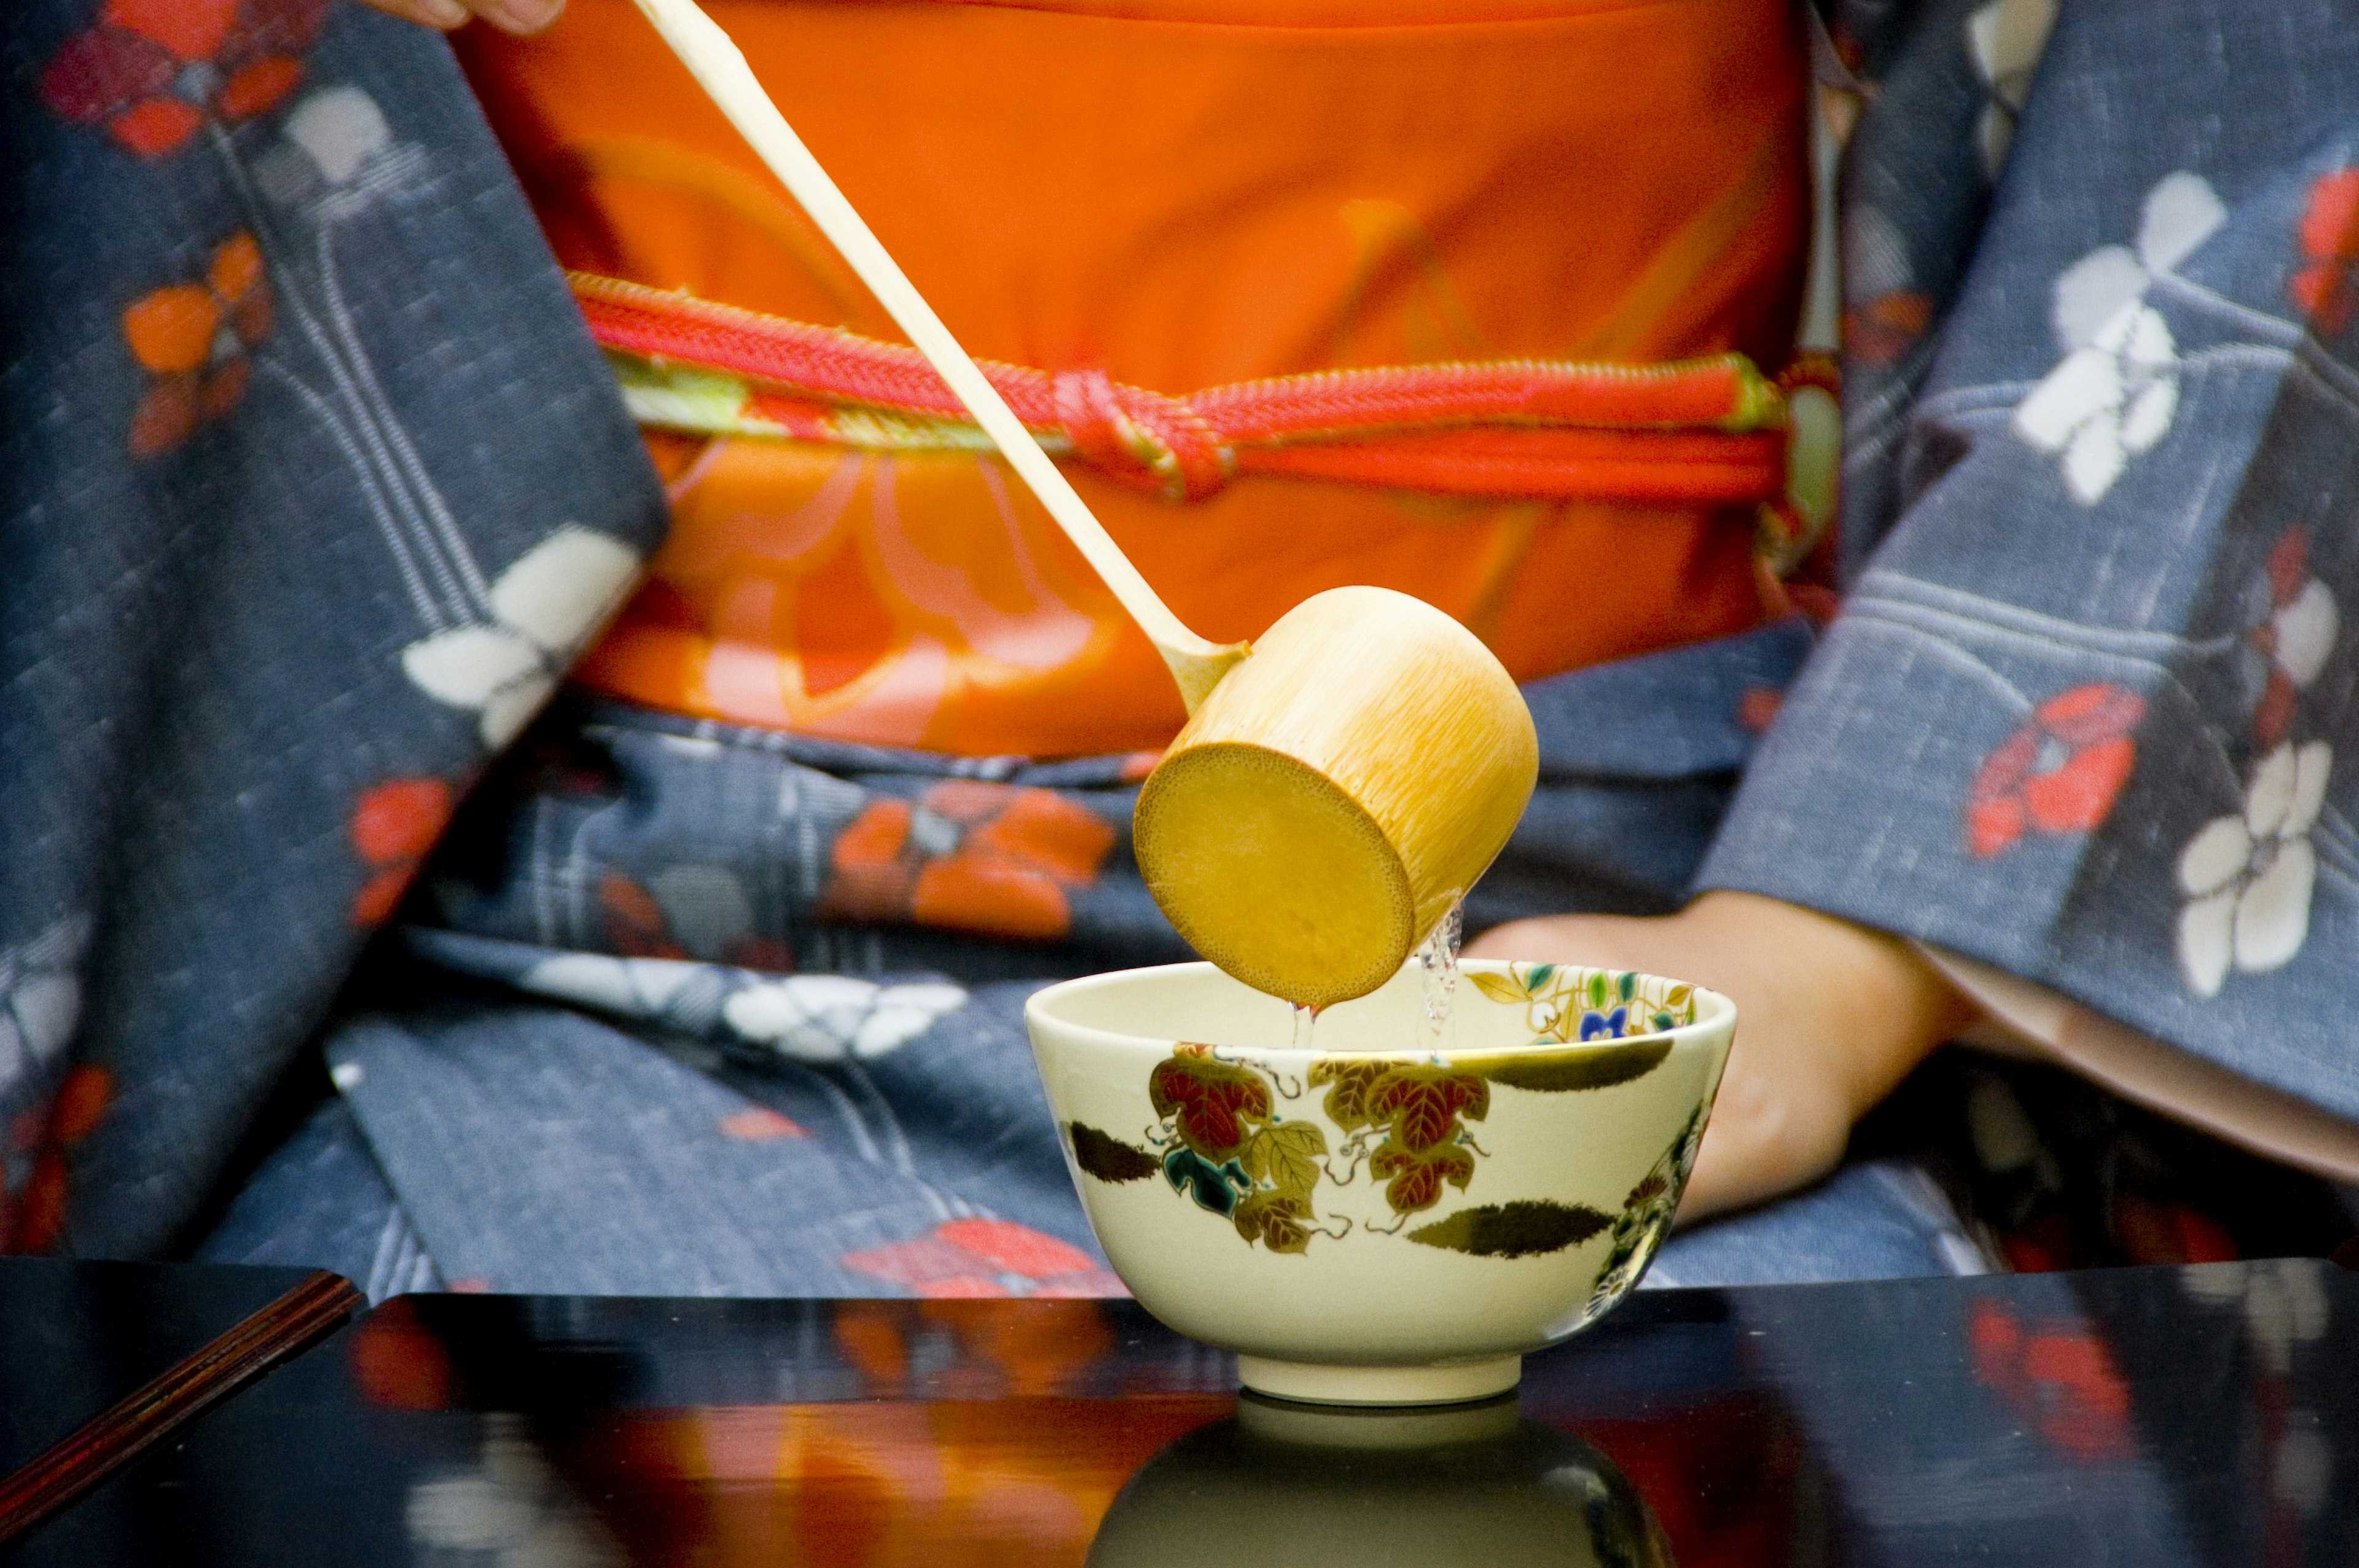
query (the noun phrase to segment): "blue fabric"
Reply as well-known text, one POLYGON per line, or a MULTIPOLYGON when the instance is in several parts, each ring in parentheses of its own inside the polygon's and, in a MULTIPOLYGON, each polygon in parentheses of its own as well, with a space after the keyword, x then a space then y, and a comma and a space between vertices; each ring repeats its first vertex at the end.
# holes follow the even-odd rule
POLYGON ((9 824, 0 900, 0 968, 9 986, 0 1041, 0 1227, 16 1243, 111 1256, 156 1252, 187 1222, 293 1054, 319 1030, 354 959, 449 797, 536 705, 663 525, 662 494, 511 175, 440 39, 370 10, 277 0, 241 7, 224 49, 255 45, 296 65, 294 86, 259 113, 224 120, 210 65, 147 92, 94 64, 140 47, 82 0, 19 4, 0 33, 1 280, 10 302, 0 334, 0 815, 9 824), (133 108, 190 108, 179 140, 136 132, 133 108), (175 310, 194 344, 141 338, 139 311, 175 310))
POLYGON ((1914 1160, 1887 1158, 1846 1164, 1822 1184, 1764 1209, 1680 1230, 1658 1255, 1641 1285, 1658 1288, 1965 1275, 1994 1271, 1994 1263, 1960 1222, 1946 1195, 1914 1160))
POLYGON ((332 1098, 316 1109, 248 1182, 201 1245, 201 1260, 229 1264, 260 1264, 287 1260, 342 1274, 364 1290, 372 1303, 406 1293, 443 1289, 446 1283, 416 1233, 346 1102, 332 1098))
MULTIPOLYGON (((331 1065, 376 1159, 443 1276, 539 1290, 801 1293, 991 1289, 1020 1293, 1111 1285, 1072 1193, 1020 1029, 1024 984, 1000 981, 1188 957, 1139 883, 1125 844, 1130 800, 1118 759, 1038 765, 1016 758, 969 762, 837 745, 600 702, 562 704, 477 796, 425 876, 437 923, 406 932, 410 957, 446 972, 595 1013, 610 1029, 549 1010, 382 1016, 352 1022, 328 1043, 331 1065), (1103 825, 1112 843, 1092 881, 1065 888, 1071 931, 1053 946, 829 918, 841 873, 830 847, 875 814, 901 810, 944 858, 966 852, 956 814, 1035 804, 1043 794, 1103 825), (982 1268, 953 1241, 977 1221, 1054 1242, 1043 1272, 982 1268), (786 1118, 796 1132, 747 1148, 724 1130, 755 1104, 786 1118)), ((1752 737, 1735 717, 1745 696, 1788 679, 1810 643, 1799 622, 1555 678, 1531 688, 1549 758, 1534 806, 1469 911, 1475 923, 1567 906, 1669 908, 1703 849, 1752 737), (1659 719, 1662 746, 1601 739, 1659 719)), ((1854 1274, 1897 1267, 1889 1249, 1846 1260, 1837 1227, 1812 1231, 1832 1249, 1814 1267, 1854 1274)))
MULTIPOLYGON (((2359 1054, 2350 1050, 2349 978, 2359 967, 2359 713, 2353 606, 2359 606, 2359 407, 2346 198, 2359 158, 2359 34, 2341 7, 2305 1, 2250 6, 2084 0, 2063 7, 1981 236, 1911 401, 1853 418, 1846 470, 1858 573, 1838 618, 1787 699, 1702 871, 1701 884, 1763 892, 1920 938, 2051 986, 2135 1028, 2348 1117, 2359 1117, 2359 1054)), ((1958 254, 1962 214, 1905 194, 1900 137, 1871 140, 1863 125, 1846 219, 1880 289, 1942 291, 1952 275, 1921 276, 1916 257, 1958 254)), ((1892 398, 1897 365, 1867 383, 1892 398)))
MULTIPOLYGON (((661 492, 518 193, 440 42, 354 7, 248 0, 298 72, 294 88, 232 123, 199 70, 176 75, 161 121, 87 52, 130 48, 88 0, 37 0, 0 41, 11 299, 0 381, 0 809, 10 825, 0 917, 0 1240, 125 1256, 174 1249, 295 1052, 317 1042, 339 1089, 229 1206, 208 1254, 339 1262, 381 1292, 432 1284, 574 1290, 1044 1294, 1109 1288, 1064 1175, 1015 1020, 1026 984, 1184 954, 1130 861, 1126 759, 957 759, 820 742, 569 697, 526 728, 661 528, 661 492), (997 880, 1022 919, 950 918, 913 889, 943 870, 997 880)), ((1568 909, 1669 911, 1698 886, 1746 887, 1950 945, 2332 1108, 2359 1109, 2359 1073, 2338 1017, 2359 934, 2347 605, 2359 583, 2350 266, 2334 183, 2359 155, 2359 32, 2323 0, 2073 0, 2041 70, 1991 56, 1971 0, 1837 5, 1837 50, 1871 85, 1847 158, 1847 606, 1821 643, 1799 620, 1533 684, 1543 778, 1514 841, 1469 903, 1470 925, 1568 909)), ((1688 1281, 1951 1270, 1978 1260, 1940 1194, 1907 1161, 1854 1166, 1811 1195, 1675 1240, 1662 1277, 1688 1281)))
MULTIPOLYGON (((864 1050, 852 1011, 765 1047, 721 1052, 675 1037, 660 1051, 583 1016, 541 1009, 442 1010, 403 1024, 375 1018, 348 1026, 330 1043, 332 1072, 342 1092, 266 1163, 203 1246, 205 1260, 340 1267, 376 1297, 453 1282, 526 1292, 673 1294, 1090 1293, 1117 1290, 1079 1208, 1021 1030, 1022 984, 963 989, 917 979, 946 1011, 905 1041, 873 1033, 864 1050)), ((1913 1167, 1891 1160, 1853 1167, 1804 1198, 1677 1236, 1654 1261, 1649 1284, 1701 1284, 1980 1271, 1985 1266, 1936 1189, 1913 1167)), ((513 970, 525 989, 585 981, 598 965, 638 969, 640 996, 673 965, 562 956, 538 961, 558 976, 513 970)), ((817 997, 865 983, 810 976, 794 986, 817 997)), ((789 983, 746 976, 735 996, 789 983)), ((873 1020, 892 987, 860 1000, 873 1020)), ((611 1011, 629 1017, 634 1004, 616 989, 611 1011)))

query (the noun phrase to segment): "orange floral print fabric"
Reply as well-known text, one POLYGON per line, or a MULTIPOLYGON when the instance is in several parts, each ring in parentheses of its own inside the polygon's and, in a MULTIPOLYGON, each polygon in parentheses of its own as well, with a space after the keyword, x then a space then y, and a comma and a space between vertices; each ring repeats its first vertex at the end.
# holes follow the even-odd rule
POLYGON ((1062 937, 1071 925, 1066 890, 1090 885, 1117 836, 1114 827, 1089 809, 1047 789, 956 780, 932 785, 917 803, 889 798, 874 803, 840 835, 832 851, 832 876, 818 905, 821 918, 864 922, 904 922, 1003 937, 1046 940, 1062 937))
POLYGON ((352 845, 372 873, 352 903, 351 916, 355 926, 373 927, 391 916, 428 854, 448 824, 455 805, 455 795, 449 784, 435 777, 390 780, 364 793, 355 804, 348 830, 352 845))
POLYGON ((32 1159, 28 1176, 16 1193, 0 1192, 0 1252, 39 1254, 51 1250, 63 1230, 70 1182, 68 1155, 98 1124, 113 1101, 114 1085, 111 1075, 102 1067, 83 1063, 69 1070, 45 1112, 38 1109, 22 1114, 10 1132, 16 1155, 32 1159))
POLYGON ((183 146, 211 120, 235 124, 263 114, 283 102, 302 79, 301 55, 311 46, 325 20, 328 0, 106 0, 92 27, 69 40, 43 72, 38 87, 47 105, 69 120, 102 125, 122 147, 142 157, 160 157, 183 146))
POLYGON ((142 296, 124 310, 121 325, 129 351, 154 378, 133 413, 128 446, 135 458, 155 457, 180 447, 201 425, 226 415, 243 398, 250 375, 249 351, 268 337, 273 319, 273 301, 261 251, 251 233, 240 232, 216 248, 203 282, 168 285, 142 296))

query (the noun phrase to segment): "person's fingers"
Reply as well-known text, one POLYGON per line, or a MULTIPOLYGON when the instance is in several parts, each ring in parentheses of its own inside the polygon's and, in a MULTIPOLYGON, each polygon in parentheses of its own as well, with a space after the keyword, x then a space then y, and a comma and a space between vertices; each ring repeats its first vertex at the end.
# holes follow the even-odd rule
POLYGON ((1729 1211, 1754 1206, 1806 1185, 1832 1172, 1843 1158, 1852 1121, 1843 1097, 1832 1083, 1782 1071, 1761 1038, 1740 1035, 1728 1064, 1678 1216, 1682 1225, 1729 1211))
POLYGON ((539 32, 556 21, 563 9, 564 0, 467 0, 463 5, 461 0, 364 0, 369 4, 394 16, 444 30, 454 28, 477 16, 512 35, 526 36, 539 32))
POLYGON ((563 9, 564 0, 468 0, 479 16, 502 30, 516 36, 528 36, 541 31, 555 22, 563 9))
POLYGON ((471 19, 473 13, 456 0, 364 0, 367 4, 397 17, 443 30, 453 28, 471 19))

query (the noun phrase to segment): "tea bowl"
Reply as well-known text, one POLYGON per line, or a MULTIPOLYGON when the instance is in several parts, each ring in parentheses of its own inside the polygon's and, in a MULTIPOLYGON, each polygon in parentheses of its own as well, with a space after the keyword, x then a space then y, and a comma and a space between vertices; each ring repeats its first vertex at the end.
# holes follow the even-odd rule
POLYGON ((1478 1400, 1516 1386, 1522 1355, 1565 1338, 1606 1312, 1636 1283, 1670 1227, 1734 1036, 1735 1008, 1724 996, 1668 978, 1565 966, 1467 961, 1445 1032, 1429 1023, 1428 979, 1414 961, 1377 991, 1320 1013, 1307 1044, 1296 1042, 1294 1010, 1201 963, 1124 971, 1068 981, 1034 994, 1026 1010, 1032 1047, 1084 1210, 1113 1267, 1145 1308, 1173 1329, 1237 1355, 1241 1381, 1271 1397, 1318 1403, 1401 1405, 1478 1400))

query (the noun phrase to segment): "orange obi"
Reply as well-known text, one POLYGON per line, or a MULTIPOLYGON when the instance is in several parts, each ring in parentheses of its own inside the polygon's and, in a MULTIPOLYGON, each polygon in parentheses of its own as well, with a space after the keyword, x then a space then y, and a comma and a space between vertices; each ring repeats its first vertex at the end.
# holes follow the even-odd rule
MULTIPOLYGON (((1791 350, 1808 219, 1804 49, 1788 0, 708 0, 798 130, 920 288, 1068 469, 1094 512, 1182 619, 1213 640, 1250 638, 1313 591, 1363 582, 1410 591, 1464 621, 1521 680, 1758 625, 1777 597, 1754 561, 1756 515, 1781 490, 1780 400, 1750 365, 1783 366, 1791 350)), ((1183 718, 1154 652, 842 265, 625 0, 575 0, 553 31, 523 44, 475 27, 458 36, 462 57, 670 486, 674 526, 644 586, 574 673, 592 687, 661 708, 852 741, 972 754, 1061 755, 1159 748, 1183 718)))

